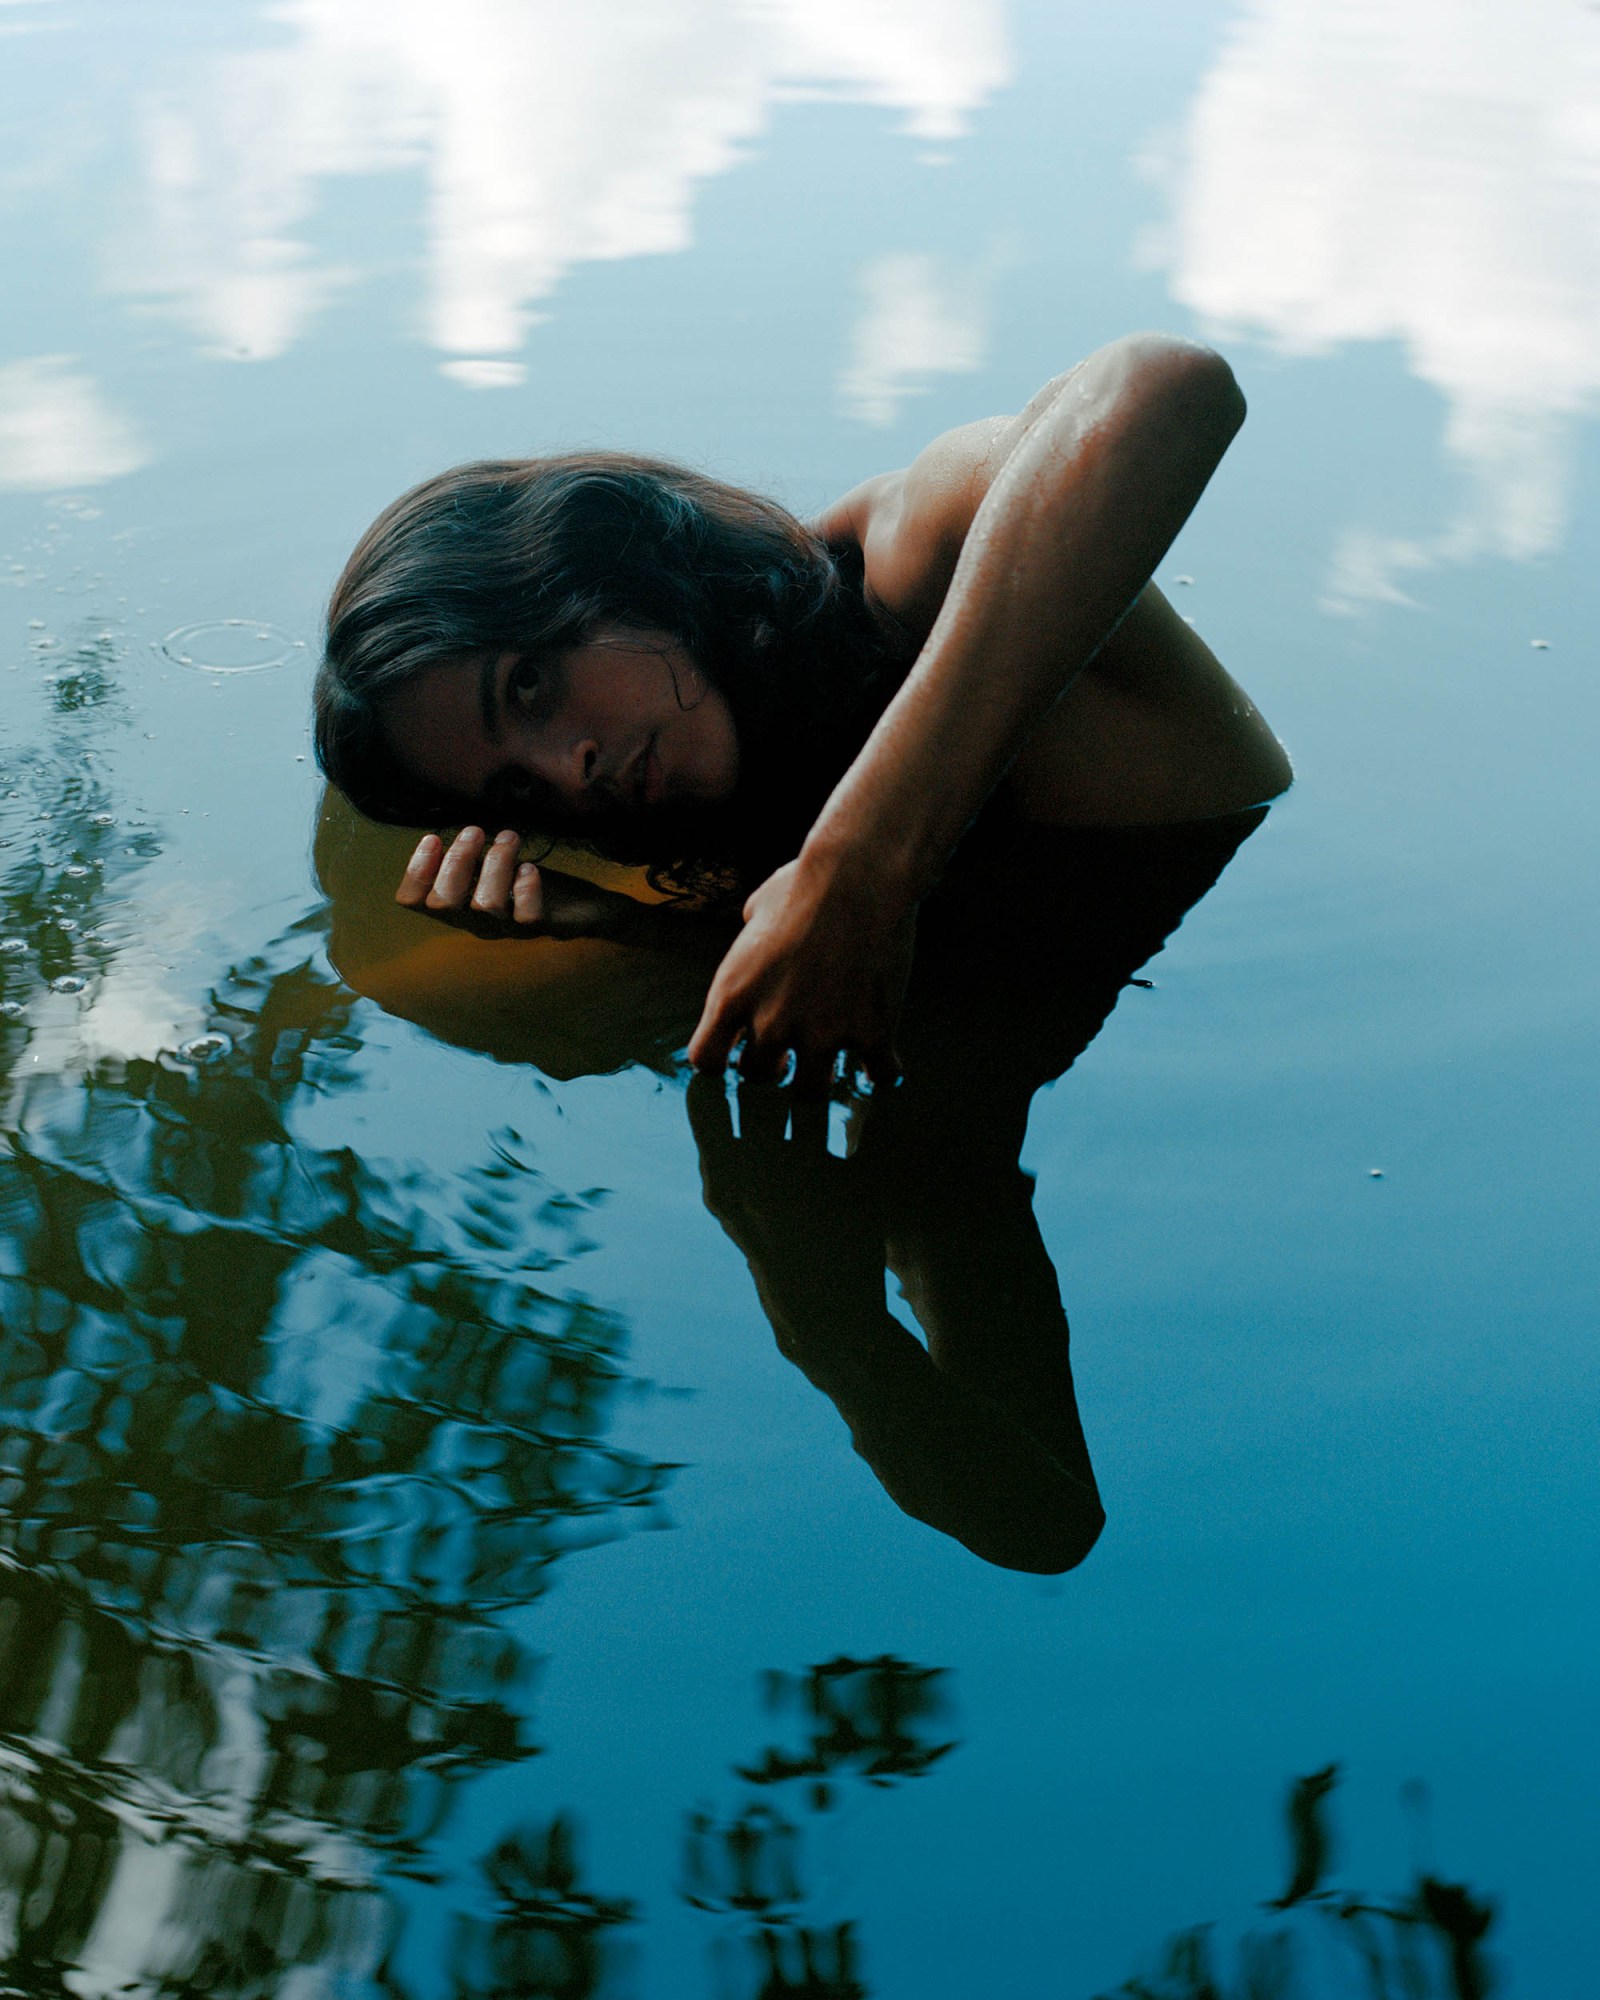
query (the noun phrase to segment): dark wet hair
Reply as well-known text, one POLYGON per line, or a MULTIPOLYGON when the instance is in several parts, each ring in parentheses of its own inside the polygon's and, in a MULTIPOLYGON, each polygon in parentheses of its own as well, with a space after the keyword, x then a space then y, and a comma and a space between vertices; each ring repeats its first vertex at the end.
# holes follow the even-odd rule
POLYGON ((478 815, 482 805, 423 785, 395 751, 384 730, 381 707, 399 686, 437 664, 509 650, 553 662, 609 623, 661 631, 676 639, 730 705, 740 741, 740 784, 727 802, 562 825, 549 813, 524 831, 573 836, 618 859, 644 863, 668 886, 703 886, 709 870, 745 880, 791 856, 905 671, 864 604, 859 551, 830 548, 775 502, 672 463, 616 452, 468 463, 423 482, 389 506, 360 540, 334 590, 314 696, 316 756, 325 774, 368 817, 392 823, 447 826, 478 815))

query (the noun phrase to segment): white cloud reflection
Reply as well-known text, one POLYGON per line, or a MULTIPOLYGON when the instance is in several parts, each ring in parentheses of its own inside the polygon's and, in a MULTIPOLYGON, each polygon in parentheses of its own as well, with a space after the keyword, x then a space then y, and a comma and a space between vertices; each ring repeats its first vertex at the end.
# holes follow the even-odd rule
POLYGON ((893 422, 905 400, 926 390, 932 375, 973 372, 982 367, 988 342, 988 273, 982 269, 951 267, 924 253, 892 253, 870 261, 859 274, 863 308, 853 333, 851 353, 838 381, 839 397, 847 415, 880 428, 893 422))
POLYGON ((1162 251, 1174 294, 1218 331, 1262 333, 1284 351, 1308 354, 1354 340, 1398 340, 1414 373, 1448 399, 1444 449, 1464 474, 1465 498, 1441 532, 1405 541, 1352 529, 1338 549, 1326 602, 1334 610, 1407 597, 1400 579, 1438 564, 1488 554, 1527 559, 1557 547, 1566 523, 1570 430, 1600 392, 1600 16, 1571 0, 1371 0, 1247 0, 1190 110, 1177 156, 1172 229, 1162 251))
POLYGON ((856 100, 894 109, 911 137, 946 142, 1009 75, 1002 0, 586 0, 451 0, 279 0, 266 11, 284 37, 272 46, 211 57, 177 89, 142 106, 141 213, 118 260, 117 283, 133 293, 166 298, 213 352, 255 359, 284 353, 349 271, 317 259, 305 237, 328 178, 420 168, 428 274, 423 330, 454 378, 478 388, 520 380, 513 361, 541 307, 575 265, 687 248, 698 185, 734 164, 766 128, 774 103, 799 96, 856 100))
POLYGON ((138 469, 148 456, 130 425, 108 407, 94 378, 75 369, 67 356, 39 356, 0 365, 0 489, 49 491, 102 483, 138 469))

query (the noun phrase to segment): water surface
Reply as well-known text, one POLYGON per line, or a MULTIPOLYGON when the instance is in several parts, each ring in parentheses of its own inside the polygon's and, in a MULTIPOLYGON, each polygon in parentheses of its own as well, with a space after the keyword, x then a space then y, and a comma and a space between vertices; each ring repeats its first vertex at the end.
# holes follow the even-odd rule
POLYGON ((6 7, 0 234, 10 278, 0 364, 0 1099, 0 1763, 5 1981, 24 1993, 944 1995, 1201 1991, 1205 1950, 1226 1993, 1471 1992, 1575 1997, 1592 1989, 1596 1073, 1593 783, 1600 18, 1580 5, 1159 5, 1130 13, 1028 4, 521 7, 20 0, 6 7), (1148 324, 1217 338, 1251 398, 1251 420, 1161 577, 1285 736, 1300 780, 1173 931, 1221 855, 1031 852, 1006 875, 1050 949, 980 896, 928 954, 920 1090, 808 1182, 776 1136, 683 1092, 705 955, 566 945, 499 954, 385 907, 401 837, 361 829, 320 797, 305 732, 321 602, 355 534, 407 482, 459 458, 587 443, 668 452, 811 508, 959 421, 1010 409, 1100 340, 1148 324), (776 1340, 746 1261, 800 1288, 776 1340), (898 1332, 861 1304, 892 1247, 898 1332), (937 1374, 908 1327, 936 1320, 937 1374))

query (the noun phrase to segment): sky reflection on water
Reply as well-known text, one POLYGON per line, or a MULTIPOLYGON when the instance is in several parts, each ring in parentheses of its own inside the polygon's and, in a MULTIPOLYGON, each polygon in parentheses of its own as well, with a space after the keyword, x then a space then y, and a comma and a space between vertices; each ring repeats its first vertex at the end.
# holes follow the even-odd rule
MULTIPOLYGON (((1228 1980, 1286 1880, 1285 1792, 1339 1760, 1332 1894, 1282 1918, 1364 1992, 1344 1884, 1370 1890, 1393 1982, 1428 1909, 1497 1909, 1483 1952, 1526 1995, 1577 1995, 1591 1974, 1593 1545, 1595 1004, 1592 646, 1600 13, 1575 4, 1000 5, 409 6, 28 0, 5 6, 0 245, 14 274, 0 349, 0 714, 6 1088, 5 1707, 10 1979, 46 1992, 72 1953, 147 1990, 274 1990, 250 1951, 321 1952, 331 1992, 517 1989, 916 1994, 1195 1986, 1208 1919, 1228 1980), (304 691, 322 598, 355 533, 401 485, 456 458, 585 441, 666 450, 811 507, 958 421, 1009 408, 1098 341, 1142 323, 1219 333, 1251 394, 1252 420, 1163 577, 1291 743, 1301 782, 1027 1124, 1034 1216, 1074 1317, 1074 1376, 1110 1525, 1084 1566, 1059 1583, 1011 1577, 891 1506, 828 1402, 775 1349, 740 1253, 708 1215, 671 1057, 694 1010, 695 965, 488 986, 461 1005, 458 943, 358 921, 306 753, 304 691), (288 634, 292 660, 263 673, 207 675, 159 651, 171 633, 201 626, 288 634), (572 1344, 590 1401, 561 1429, 533 1393, 572 1344), (481 1338, 457 1345, 428 1273, 460 1287, 481 1338), (368 1921, 327 1917, 348 1863, 368 1921), (491 1350, 526 1401, 488 1393, 491 1350), (507 1232, 547 1268, 508 1274, 507 1232)), ((1442 1930, 1421 1976, 1451 1991, 1442 1930)))

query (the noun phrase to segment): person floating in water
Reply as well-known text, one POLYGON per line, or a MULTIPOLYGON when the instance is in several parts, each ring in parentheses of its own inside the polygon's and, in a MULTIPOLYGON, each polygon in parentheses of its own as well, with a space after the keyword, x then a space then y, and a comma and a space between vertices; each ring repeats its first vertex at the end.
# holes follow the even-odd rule
POLYGON ((1150 580, 1244 419, 1244 399, 1221 356, 1184 338, 1142 333, 1114 341, 1045 386, 1017 417, 985 419, 941 435, 905 469, 866 480, 806 526, 773 502, 674 464, 613 452, 468 464, 428 480, 389 506, 359 543, 334 590, 315 695, 317 756, 328 778, 373 819, 461 830, 450 845, 426 833, 396 894, 403 905, 537 932, 593 923, 610 898, 518 856, 527 833, 575 839, 679 889, 736 888, 746 919, 714 976, 688 1055, 699 1068, 719 1071, 735 1051, 747 1080, 792 1072, 801 1095, 825 1091, 840 1062, 888 1079, 918 910, 977 823, 1145 828, 1214 819, 1265 803, 1290 783, 1288 757, 1244 692, 1150 580))

